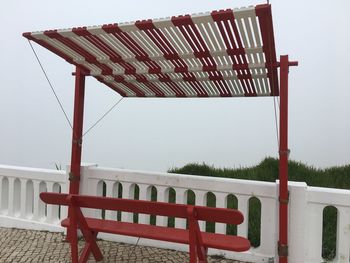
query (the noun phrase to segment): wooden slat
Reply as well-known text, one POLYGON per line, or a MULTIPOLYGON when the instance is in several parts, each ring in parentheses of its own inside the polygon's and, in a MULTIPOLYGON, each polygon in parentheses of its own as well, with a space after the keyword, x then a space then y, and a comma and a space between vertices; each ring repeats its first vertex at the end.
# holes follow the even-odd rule
MULTIPOLYGON (((146 238, 171 242, 185 244, 189 244, 189 231, 185 229, 173 228, 158 226, 131 223, 97 219, 91 218, 86 218, 86 221, 90 229, 100 232, 123 235, 146 238)), ((240 252, 248 250, 250 247, 250 242, 246 239, 242 237, 213 233, 200 232, 203 239, 203 245, 207 247, 235 251, 240 252)), ((69 226, 69 219, 62 220, 62 226, 67 227, 69 226)))
MULTIPOLYGON (((121 211, 136 213, 151 214, 172 217, 187 218, 188 216, 187 205, 162 202, 155 202, 140 200, 123 199, 117 198, 95 196, 75 195, 71 195, 71 199, 74 204, 79 207, 99 209, 121 211)), ((243 216, 239 211, 232 209, 217 208, 201 206, 195 206, 194 208, 196 212, 195 218, 199 220, 217 222, 231 224, 241 224, 243 221, 243 216)), ((40 197, 45 203, 59 205, 69 205, 68 194, 44 192, 40 194, 40 197)))
POLYGON ((256 7, 222 10, 204 14, 173 17, 171 19, 145 20, 131 23, 113 24, 91 27, 83 27, 61 30, 52 30, 22 34, 27 38, 34 41, 82 69, 85 73, 94 77, 122 95, 128 97, 202 97, 261 96, 278 96, 278 84, 271 10, 270 5, 259 5, 256 7), (123 76, 123 81, 114 79, 115 74, 123 76), (203 71, 207 75, 200 75, 203 71))

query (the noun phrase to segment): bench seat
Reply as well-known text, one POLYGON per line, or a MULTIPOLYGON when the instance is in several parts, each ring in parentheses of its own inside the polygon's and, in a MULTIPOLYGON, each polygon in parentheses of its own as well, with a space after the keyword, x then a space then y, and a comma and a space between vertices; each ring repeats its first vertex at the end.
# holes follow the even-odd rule
MULTIPOLYGON (((122 222, 118 221, 92 218, 85 218, 89 228, 95 232, 100 232, 123 235, 152 239, 183 244, 189 244, 189 230, 185 229, 173 228, 135 223, 122 222)), ((242 237, 213 233, 201 232, 203 243, 206 247, 240 252, 248 250, 250 248, 250 244, 248 240, 242 237)), ((69 218, 62 220, 61 225, 64 227, 69 227, 69 218)))
POLYGON ((189 245, 189 261, 192 263, 207 263, 207 254, 208 248, 212 248, 240 252, 249 250, 250 246, 249 240, 243 237, 227 235, 215 233, 207 233, 200 230, 199 222, 203 221, 237 225, 242 223, 244 219, 243 214, 235 209, 219 208, 162 202, 158 202, 142 200, 135 200, 109 197, 77 195, 57 193, 48 193, 42 192, 39 197, 47 204, 62 205, 68 206, 69 219, 64 219, 61 223, 62 226, 67 228, 67 239, 70 243, 71 247, 71 255, 73 263, 86 263, 91 253, 97 262, 103 259, 102 253, 96 242, 97 235, 101 232, 163 241, 189 245), (189 229, 184 229, 127 222, 122 222, 115 220, 107 220, 89 217, 85 217, 80 208, 97 209, 162 216, 180 218, 187 221, 189 229), (77 230, 80 229, 85 241, 85 246, 79 254, 77 230))

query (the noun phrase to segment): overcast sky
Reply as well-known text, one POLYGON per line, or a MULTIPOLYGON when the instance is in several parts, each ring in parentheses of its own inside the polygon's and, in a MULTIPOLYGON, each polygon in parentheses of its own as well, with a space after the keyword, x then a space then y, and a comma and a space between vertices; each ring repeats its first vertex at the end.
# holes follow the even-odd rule
MULTIPOLYGON (((233 167, 255 165, 267 156, 278 156, 273 99, 269 98, 165 99, 125 99, 96 127, 84 137, 83 161, 111 167, 162 171, 191 162, 204 162, 220 167, 233 167)), ((187 0, 165 1, 88 1, 84 0, 74 1, 28 1, 13 0, 2 1, 0 11, 1 36, 0 47, 0 114, 1 118, 0 143, 0 164, 48 168, 54 168, 55 162, 64 166, 70 162, 71 131, 25 38, 21 36, 22 32, 129 21, 253 5, 264 1, 187 0)), ((289 138, 290 158, 319 168, 350 163, 350 95, 349 72, 350 50, 350 1, 282 1, 272 0, 272 7, 277 55, 289 54, 291 60, 299 60, 299 67, 290 68, 289 127, 289 138)), ((73 66, 41 47, 32 43, 44 66, 69 117, 72 118, 74 79, 71 75, 73 66)), ((86 130, 119 99, 119 95, 91 78, 87 78, 84 130, 86 130)))

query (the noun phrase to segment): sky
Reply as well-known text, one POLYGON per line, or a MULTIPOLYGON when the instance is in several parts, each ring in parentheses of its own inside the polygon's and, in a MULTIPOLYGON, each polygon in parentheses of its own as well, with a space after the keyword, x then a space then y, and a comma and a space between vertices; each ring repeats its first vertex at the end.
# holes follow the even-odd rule
MULTIPOLYGON (((36 0, 30 1, 13 0, 2 2, 0 12, 1 35, 0 48, 0 164, 55 169, 55 164, 61 165, 63 169, 70 161, 71 129, 61 111, 26 39, 22 37, 22 32, 103 24, 202 12, 267 3, 262 1, 191 0, 157 1, 103 1, 69 0, 53 1, 36 0)), ((205 163, 219 167, 238 167, 256 165, 267 156, 277 157, 278 149, 273 98, 164 99, 125 99, 93 129, 83 139, 83 162, 111 167, 155 171, 165 171, 173 167, 179 167, 191 162, 205 163)), ((350 0, 330 1, 283 1, 271 0, 277 55, 289 54, 290 60, 299 60, 299 66, 290 68, 289 79, 289 137, 290 159, 303 162, 317 168, 323 168, 350 163, 350 95, 349 72, 350 50, 350 18, 348 14, 350 0)), ((32 43, 70 119, 73 113, 74 77, 70 74, 75 70, 72 65, 41 47, 32 43)), ((88 129, 121 97, 115 92, 92 78, 87 78, 86 89, 84 130, 88 129)))

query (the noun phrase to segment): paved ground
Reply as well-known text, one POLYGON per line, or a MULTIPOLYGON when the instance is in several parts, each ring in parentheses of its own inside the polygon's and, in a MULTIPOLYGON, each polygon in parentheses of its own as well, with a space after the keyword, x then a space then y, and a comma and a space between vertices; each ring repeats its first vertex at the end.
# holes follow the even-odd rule
MULTIPOLYGON (((0 262, 42 262, 63 263, 70 262, 70 252, 69 243, 65 242, 64 234, 58 233, 53 233, 42 231, 23 230, 19 229, 0 228, 0 262)), ((188 253, 143 246, 134 246, 121 243, 102 241, 98 241, 100 247, 104 256, 103 262, 131 262, 139 263, 168 262, 181 263, 188 262, 188 253)), ((220 258, 210 258, 208 262, 215 263, 240 263, 237 261, 229 260, 220 258)), ((78 247, 81 249, 84 243, 81 241, 78 247)), ((92 258, 87 262, 95 262, 92 258)))

